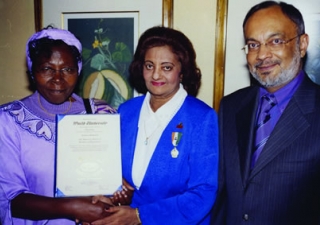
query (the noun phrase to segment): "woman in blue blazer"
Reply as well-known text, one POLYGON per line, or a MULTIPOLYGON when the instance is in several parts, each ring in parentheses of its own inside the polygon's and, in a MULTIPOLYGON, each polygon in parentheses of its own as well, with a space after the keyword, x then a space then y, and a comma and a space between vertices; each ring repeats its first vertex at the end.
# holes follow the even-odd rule
POLYGON ((185 35, 178 31, 163 27, 153 27, 146 31, 140 38, 130 69, 130 80, 134 88, 145 95, 131 99, 120 106, 122 145, 122 163, 123 177, 135 189, 131 205, 115 207, 109 209, 112 215, 104 219, 103 223, 111 223, 115 221, 119 224, 176 224, 209 224, 210 211, 216 198, 218 161, 218 134, 216 113, 213 109, 195 97, 200 86, 201 74, 195 62, 196 55, 191 43, 185 35))

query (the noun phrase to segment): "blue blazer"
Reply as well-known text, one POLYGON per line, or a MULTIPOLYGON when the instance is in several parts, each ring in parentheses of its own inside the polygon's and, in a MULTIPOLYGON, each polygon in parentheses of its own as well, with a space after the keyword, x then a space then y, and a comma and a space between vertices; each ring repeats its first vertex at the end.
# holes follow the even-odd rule
POLYGON ((258 104, 259 87, 253 86, 238 91, 224 98, 221 103, 219 115, 220 129, 220 149, 221 155, 219 181, 219 195, 214 208, 213 225, 239 225, 243 224, 250 225, 320 225, 320 88, 306 76, 300 86, 294 94, 271 134, 254 168, 250 172, 250 163, 253 150, 255 118, 258 104))
MULTIPOLYGON (((131 206, 139 208, 140 216, 143 225, 172 224, 176 225, 181 224, 209 224, 210 220, 210 211, 216 198, 218 167, 218 134, 217 117, 214 110, 199 100, 195 98, 188 96, 185 100, 182 106, 165 129, 154 152, 139 190, 135 190, 131 206), (181 132, 182 136, 181 140, 177 147, 179 154, 177 158, 172 158, 170 153, 173 148, 171 138, 172 132, 181 132)), ((122 153, 122 164, 123 176, 133 187, 132 174, 132 165, 138 129, 138 122, 140 111, 144 98, 143 96, 132 99, 122 104, 119 108, 119 112, 121 117, 122 153)))

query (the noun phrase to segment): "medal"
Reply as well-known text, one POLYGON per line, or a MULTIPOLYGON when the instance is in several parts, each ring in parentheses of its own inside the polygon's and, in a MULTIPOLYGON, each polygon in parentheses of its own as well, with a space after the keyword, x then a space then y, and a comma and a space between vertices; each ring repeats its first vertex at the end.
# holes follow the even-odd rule
POLYGON ((178 132, 172 132, 172 143, 174 147, 171 151, 171 154, 172 158, 177 158, 179 154, 179 152, 176 147, 177 147, 181 139, 182 135, 182 133, 178 132))
POLYGON ((179 151, 174 147, 175 148, 171 150, 171 154, 172 158, 177 158, 179 153, 179 151))

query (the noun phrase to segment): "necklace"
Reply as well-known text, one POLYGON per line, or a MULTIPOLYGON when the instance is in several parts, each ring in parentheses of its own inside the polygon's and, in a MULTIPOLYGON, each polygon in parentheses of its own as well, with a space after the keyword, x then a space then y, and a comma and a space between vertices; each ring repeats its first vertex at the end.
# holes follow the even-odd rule
MULTIPOLYGON (((44 112, 50 116, 55 116, 56 114, 51 113, 46 110, 42 105, 40 99, 40 95, 38 92, 38 102, 40 107, 44 112)), ((66 114, 70 109, 72 105, 72 101, 71 99, 73 98, 69 97, 69 105, 67 109, 68 110, 66 110, 63 112, 59 114, 66 114)))
POLYGON ((148 145, 149 139, 151 139, 152 135, 153 136, 160 126, 158 123, 158 125, 152 132, 148 137, 147 135, 146 124, 146 120, 144 123, 144 131, 146 138, 144 142, 145 145, 148 145))

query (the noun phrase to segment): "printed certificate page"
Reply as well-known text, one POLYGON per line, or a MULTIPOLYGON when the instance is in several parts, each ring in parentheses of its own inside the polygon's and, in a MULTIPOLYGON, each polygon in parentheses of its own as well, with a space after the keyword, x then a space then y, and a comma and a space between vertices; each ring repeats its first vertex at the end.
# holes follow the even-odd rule
POLYGON ((120 138, 120 114, 82 114, 80 115, 57 115, 57 134, 56 157, 56 169, 55 192, 55 197, 105 195, 111 195, 121 186, 122 182, 120 138))

